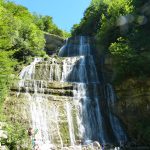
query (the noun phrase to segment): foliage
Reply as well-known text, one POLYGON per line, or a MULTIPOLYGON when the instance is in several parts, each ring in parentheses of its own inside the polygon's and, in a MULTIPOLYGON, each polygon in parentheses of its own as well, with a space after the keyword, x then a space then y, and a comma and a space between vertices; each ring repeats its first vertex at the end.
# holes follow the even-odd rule
POLYGON ((17 36, 16 29, 17 27, 16 20, 5 8, 0 6, 0 13, 1 11, 0 16, 0 49, 7 50, 12 49, 10 48, 14 45, 14 41, 17 36))
POLYGON ((14 150, 18 149, 27 150, 31 149, 31 145, 29 143, 32 143, 29 141, 29 137, 27 132, 27 128, 24 124, 18 123, 14 122, 16 123, 11 124, 11 123, 10 121, 8 125, 8 122, 6 126, 4 129, 6 132, 7 130, 8 138, 9 139, 4 139, 3 138, 2 143, 4 143, 9 149, 14 150), (26 140, 26 144, 25 142, 26 140), (28 141, 28 144, 27 142, 28 141))
POLYGON ((60 36, 61 37, 66 38, 70 36, 71 35, 67 32, 60 29, 56 26, 57 25, 53 23, 53 21, 52 17, 48 16, 45 16, 39 15, 35 13, 33 14, 34 20, 34 22, 39 28, 41 30, 48 33, 60 36))
POLYGON ((132 49, 130 45, 130 42, 122 38, 119 38, 117 41, 117 42, 111 44, 111 45, 109 48, 110 51, 113 57, 115 66, 114 66, 116 74, 115 80, 120 81, 125 79, 128 78, 134 77, 138 78, 145 77, 143 78, 150 76, 150 72, 148 68, 150 67, 150 60, 147 54, 147 53, 136 54, 138 53, 132 49))
POLYGON ((1 13, 0 14, 0 40, 0 49, 5 51, 9 51, 10 50, 14 51, 14 58, 18 59, 20 61, 26 61, 27 57, 30 56, 43 55, 43 51, 45 44, 44 36, 42 31, 38 29, 38 28, 33 22, 32 16, 28 11, 27 9, 19 5, 17 5, 11 2, 7 2, 0 6, 1 13))
POLYGON ((105 11, 106 8, 104 3, 101 3, 101 1, 97 0, 93 1, 92 2, 85 12, 84 11, 84 16, 81 20, 80 24, 76 24, 72 27, 72 31, 71 32, 73 36, 76 35, 88 35, 92 36, 92 35, 96 34, 97 31, 101 23, 101 20, 100 20, 102 12, 105 11))
POLYGON ((72 29, 72 35, 81 35, 79 34, 86 35, 95 36, 97 41, 97 49, 104 55, 109 54, 113 57, 115 61, 114 65, 115 71, 115 81, 119 80, 120 81, 131 76, 132 77, 147 76, 147 78, 150 74, 148 70, 149 66, 144 64, 149 64, 149 60, 148 53, 150 46, 149 42, 150 38, 149 36, 150 32, 149 28, 150 22, 149 23, 150 17, 150 10, 149 12, 150 4, 148 1, 137 2, 136 0, 105 0, 101 1, 97 0, 92 0, 90 5, 85 12, 84 16, 79 24, 75 24, 72 29), (137 69, 143 67, 143 70, 137 69), (139 72, 137 75, 137 70, 139 72))
POLYGON ((17 62, 11 58, 11 53, 13 52, 1 51, 0 52, 0 105, 2 105, 2 103, 8 91, 8 89, 14 78, 13 75, 13 68, 16 64, 17 62))
POLYGON ((11 2, 6 2, 4 1, 0 7, 0 49, 5 50, 13 50, 15 51, 13 56, 19 61, 24 61, 26 64, 28 57, 40 56, 44 56, 45 55, 45 51, 43 51, 45 46, 44 32, 46 32, 60 36, 65 38, 69 36, 70 35, 66 32, 61 30, 53 23, 52 17, 48 16, 43 16, 34 14, 34 15, 29 12, 28 9, 20 5, 16 5, 15 3, 11 2))
POLYGON ((20 28, 18 29, 19 33, 18 38, 16 40, 15 48, 17 49, 15 55, 14 53, 14 57, 20 59, 18 60, 22 60, 26 61, 27 59, 27 57, 32 56, 32 57, 37 56, 42 56, 44 54, 44 50, 43 52, 45 42, 43 33, 32 23, 24 22, 26 23, 20 22, 20 28))

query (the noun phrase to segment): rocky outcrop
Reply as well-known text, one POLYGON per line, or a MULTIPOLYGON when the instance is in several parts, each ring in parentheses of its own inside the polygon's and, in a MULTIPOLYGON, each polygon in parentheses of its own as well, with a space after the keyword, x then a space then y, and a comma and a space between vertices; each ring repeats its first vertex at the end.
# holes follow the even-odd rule
POLYGON ((43 34, 45 35, 46 45, 45 46, 45 50, 49 56, 50 55, 55 54, 64 43, 64 39, 63 38, 56 35, 51 34, 47 33, 43 34))
POLYGON ((1 144, 1 140, 7 139, 8 138, 7 133, 4 129, 3 131, 3 127, 7 126, 6 125, 6 123, 2 122, 0 122, 0 150, 8 150, 7 146, 1 144))
POLYGON ((72 85, 68 83, 63 83, 65 84, 58 82, 49 82, 38 80, 28 80, 30 81, 25 81, 25 86, 23 87, 19 87, 19 85, 14 85, 11 87, 11 91, 16 92, 26 93, 28 89, 28 92, 34 94, 35 92, 35 86, 37 86, 38 87, 36 91, 37 93, 46 94, 50 94, 55 96, 56 95, 61 96, 65 96, 72 97, 73 95, 73 87, 72 85))

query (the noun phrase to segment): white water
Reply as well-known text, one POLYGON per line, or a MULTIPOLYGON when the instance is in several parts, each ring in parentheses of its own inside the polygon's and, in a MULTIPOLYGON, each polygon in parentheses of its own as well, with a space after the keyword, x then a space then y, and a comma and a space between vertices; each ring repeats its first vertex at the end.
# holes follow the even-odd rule
MULTIPOLYGON (((102 121, 103 121, 100 108, 99 105, 99 100, 97 96, 96 89, 92 92, 93 96, 92 100, 89 96, 90 96, 89 90, 88 88, 89 84, 93 86, 93 88, 96 88, 95 83, 99 83, 99 81, 97 75, 96 68, 93 60, 93 56, 91 55, 90 54, 90 47, 88 42, 86 38, 81 36, 80 39, 78 52, 79 50, 79 56, 77 57, 67 57, 63 63, 62 81, 64 82, 69 81, 74 82, 74 91, 73 89, 74 97, 74 103, 76 107, 77 112, 77 116, 78 132, 79 137, 83 140, 81 141, 85 143, 88 141, 91 141, 91 143, 94 136, 103 142, 105 142, 104 139, 104 134, 102 121), (92 101, 96 104, 96 108, 94 108, 90 105, 92 105, 92 101), (78 58, 78 60, 75 59, 78 58)), ((72 124, 72 119, 70 113, 70 109, 69 105, 67 106, 69 127, 70 134, 71 144, 74 145, 74 130, 72 124)), ((63 48, 63 52, 65 53, 64 50, 63 48)))
POLYGON ((70 143, 73 147, 75 144, 75 140, 74 129, 72 117, 72 111, 70 103, 66 102, 66 106, 67 116, 68 123, 70 138, 70 142, 72 143, 70 143))
MULTIPOLYGON (((92 142, 94 138, 103 144, 104 144, 112 140, 113 141, 115 139, 111 139, 111 137, 106 131, 105 125, 106 121, 103 117, 101 107, 100 105, 101 97, 100 93, 97 92, 98 88, 98 86, 101 86, 97 75, 96 68, 94 62, 93 57, 91 54, 91 50, 89 42, 89 38, 81 36, 80 38, 75 38, 75 40, 71 39, 67 41, 67 46, 66 44, 60 52, 60 56, 65 57, 65 61, 63 62, 62 81, 63 82, 73 82, 74 84, 74 88, 73 92, 74 96, 74 103, 76 107, 77 113, 77 114, 78 134, 81 139, 85 144, 90 141, 92 142), (78 43, 78 46, 74 44, 78 43), (75 59, 78 58, 78 60, 75 59)), ((113 114, 112 113, 110 109, 109 108, 109 113, 105 117, 109 117, 110 122, 113 132, 113 133, 116 138, 117 142, 121 142, 124 141, 124 143, 127 139, 127 138, 125 134, 117 117, 113 114)), ((106 88, 109 88, 109 93, 107 89, 108 96, 107 94, 108 108, 111 102, 111 106, 114 102, 114 98, 112 88, 108 87, 106 88)), ((72 138, 73 136, 73 131, 74 131, 71 126, 69 126, 69 130, 71 131, 72 138)), ((73 141, 72 144, 74 145, 73 141)))
MULTIPOLYGON (((23 87, 26 85, 24 85, 26 80, 32 80, 34 78, 35 70, 35 64, 43 60, 41 59, 43 58, 35 58, 33 62, 29 65, 23 68, 19 76, 20 80, 21 79, 19 83, 19 87, 23 87)), ((18 94, 19 96, 19 93, 18 94)))
POLYGON ((42 86, 44 81, 40 81, 40 83, 34 80, 35 68, 36 63, 37 63, 43 60, 40 58, 35 58, 35 60, 28 66, 24 68, 21 72, 19 77, 20 77, 19 87, 26 87, 26 96, 30 104, 31 122, 31 126, 34 130, 38 130, 37 134, 35 136, 36 142, 41 149, 42 150, 49 150, 51 145, 52 145, 51 142, 50 138, 48 134, 49 133, 48 129, 48 127, 49 129, 47 120, 48 116, 47 115, 49 111, 47 106, 46 103, 42 103, 45 101, 47 101, 46 97, 42 96, 42 95, 37 93, 37 90, 40 89, 41 93, 45 94, 42 86), (33 80, 34 85, 33 86, 34 90, 34 94, 31 95, 28 91, 28 87, 29 83, 24 82, 28 80, 33 80), (27 83, 27 87, 26 85, 27 83))
POLYGON ((53 81, 53 71, 54 73, 53 65, 51 65, 50 68, 50 79, 48 80, 53 81))
POLYGON ((114 115, 112 113, 111 109, 114 108, 115 104, 116 98, 114 91, 112 87, 112 85, 108 84, 107 85, 107 99, 109 110, 109 117, 113 132, 114 132, 118 142, 118 144, 119 142, 121 147, 124 143, 125 141, 126 143, 127 139, 125 132, 121 126, 120 127, 120 122, 118 118, 114 115))
POLYGON ((80 40, 79 51, 79 55, 82 56, 86 56, 91 55, 90 48, 89 39, 82 36, 81 35, 80 40))

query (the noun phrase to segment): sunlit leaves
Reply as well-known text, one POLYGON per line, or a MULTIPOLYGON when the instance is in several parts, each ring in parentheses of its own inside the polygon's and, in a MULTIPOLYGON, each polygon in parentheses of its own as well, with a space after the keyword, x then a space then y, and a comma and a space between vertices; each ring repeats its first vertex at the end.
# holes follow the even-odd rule
POLYGON ((9 85, 12 83, 13 78, 12 73, 13 75, 13 66, 16 65, 16 61, 11 58, 13 52, 12 51, 6 52, 8 51, 2 51, 1 49, 0 54, 0 102, 1 104, 3 99, 6 95, 8 90, 9 85))
POLYGON ((9 13, 4 7, 0 7, 0 13, 1 11, 0 16, 0 49, 3 49, 7 50, 7 49, 9 50, 13 45, 15 41, 15 39, 17 35, 16 29, 17 29, 16 19, 12 16, 13 15, 9 13))
POLYGON ((41 30, 48 33, 60 36, 61 37, 66 38, 70 36, 67 32, 62 30, 58 28, 56 24, 53 23, 52 17, 48 16, 45 16, 39 15, 35 13, 33 16, 34 20, 34 22, 39 28, 41 30))
POLYGON ((122 57, 120 58, 125 57, 126 58, 132 56, 133 52, 133 51, 129 46, 126 40, 121 37, 117 39, 117 42, 112 43, 109 48, 112 55, 119 57, 122 57))

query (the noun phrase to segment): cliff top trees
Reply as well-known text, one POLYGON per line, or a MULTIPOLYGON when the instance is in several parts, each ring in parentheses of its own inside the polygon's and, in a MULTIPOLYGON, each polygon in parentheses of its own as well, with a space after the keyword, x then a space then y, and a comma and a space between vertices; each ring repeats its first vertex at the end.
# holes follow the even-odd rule
MULTIPOLYGON (((92 0, 90 5, 85 12, 83 17, 80 23, 73 26, 72 31, 72 35, 86 35, 95 36, 97 41, 97 47, 100 54, 110 54, 118 58, 125 54, 122 52, 126 51, 128 54, 128 49, 132 49, 132 55, 134 55, 133 59, 134 63, 131 63, 131 57, 130 60, 126 57, 126 62, 126 67, 123 65, 126 68, 128 68, 128 76, 126 70, 124 73, 127 75, 124 75, 125 78, 129 76, 131 71, 133 76, 133 73, 135 77, 139 75, 135 73, 138 71, 134 69, 135 64, 140 67, 139 63, 135 63, 139 61, 143 63, 138 55, 143 55, 149 51, 150 45, 148 41, 150 40, 149 36, 150 32, 149 28, 150 22, 149 24, 150 16, 150 4, 148 0, 144 1, 128 0, 92 0), (118 40, 121 38, 124 39, 124 44, 118 40), (113 53, 116 48, 118 53, 113 53), (123 53, 120 55, 115 55, 119 53, 123 53), (130 62, 130 68, 128 66, 130 62), (123 46, 120 48, 121 44, 123 46)), ((120 66, 120 68, 123 68, 121 64, 120 59, 115 59, 117 68, 120 66)), ((142 72, 147 76, 150 75, 149 71, 142 72)), ((147 60, 149 59, 145 59, 145 61, 147 60)), ((118 76, 115 77, 118 78, 118 76)), ((143 69, 146 70, 148 69, 143 69)))
POLYGON ((102 14, 106 7, 105 8, 105 4, 98 0, 93 0, 90 5, 86 10, 84 13, 84 17, 82 18, 80 23, 73 26, 72 29, 72 35, 91 35, 89 36, 95 35, 100 26, 101 22, 101 18, 100 20, 102 14))

